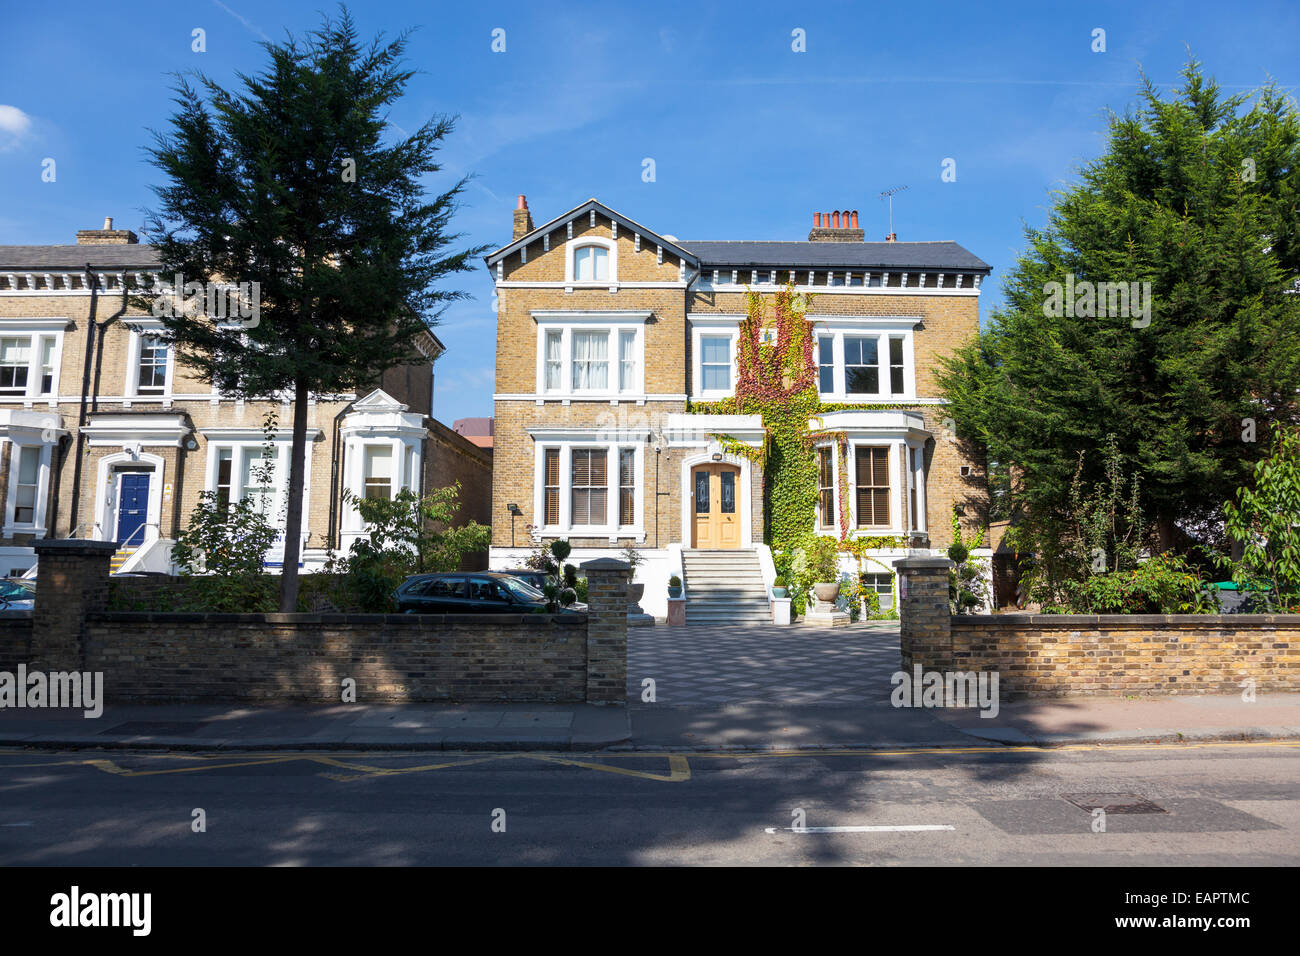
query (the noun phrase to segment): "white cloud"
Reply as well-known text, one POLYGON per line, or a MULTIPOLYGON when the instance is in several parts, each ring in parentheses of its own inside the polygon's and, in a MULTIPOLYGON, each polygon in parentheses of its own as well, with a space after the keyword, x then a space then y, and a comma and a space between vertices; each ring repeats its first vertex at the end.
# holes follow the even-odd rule
POLYGON ((4 151, 15 147, 30 132, 32 125, 31 118, 20 109, 9 105, 0 104, 0 151, 4 151))

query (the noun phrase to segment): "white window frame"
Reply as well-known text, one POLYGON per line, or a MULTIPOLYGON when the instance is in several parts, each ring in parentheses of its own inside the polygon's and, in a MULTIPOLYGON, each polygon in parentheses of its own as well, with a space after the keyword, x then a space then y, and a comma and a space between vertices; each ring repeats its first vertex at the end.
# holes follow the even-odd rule
POLYGON ((734 396, 738 375, 737 356, 740 320, 744 317, 733 315, 716 316, 693 315, 688 317, 691 324, 692 368, 691 392, 693 397, 703 400, 716 400, 734 396), (702 341, 703 337, 726 337, 729 341, 729 351, 731 358, 730 387, 724 390, 712 389, 706 390, 703 386, 703 350, 702 341))
POLYGON ((539 440, 535 443, 534 496, 534 537, 572 535, 582 537, 634 538, 644 541, 645 501, 645 442, 633 440, 608 441, 593 435, 592 440, 539 440), (572 523, 572 452, 577 449, 596 449, 606 451, 606 521, 600 524, 576 525, 572 523), (619 449, 632 449, 634 453, 634 521, 632 525, 618 525, 620 476, 619 471, 619 449), (548 449, 559 449, 559 511, 557 524, 544 525, 545 471, 545 454, 548 449))
POLYGON ((569 242, 565 257, 565 287, 596 288, 617 286, 618 280, 617 244, 614 240, 593 236, 585 236, 580 239, 569 242), (592 246, 604 249, 607 255, 608 271, 607 278, 602 280, 577 280, 576 258, 578 250, 592 246))
POLYGON ((135 320, 130 322, 131 338, 129 345, 124 395, 141 401, 160 400, 169 405, 173 395, 174 375, 176 363, 175 347, 169 344, 167 348, 168 353, 164 387, 162 392, 140 392, 138 381, 141 355, 145 340, 156 338, 163 329, 162 322, 155 320, 135 320))
MULTIPOLYGON (((230 501, 232 505, 244 499, 246 489, 243 482, 244 466, 251 453, 257 455, 266 443, 265 439, 220 437, 207 439, 207 458, 205 466, 205 491, 217 492, 218 452, 222 449, 229 449, 231 453, 230 501)), ((286 512, 292 445, 292 437, 277 435, 272 442, 276 452, 276 463, 273 479, 274 492, 268 516, 269 523, 280 532, 284 531, 281 515, 286 512)), ((308 506, 311 486, 310 475, 312 448, 309 444, 306 452, 303 491, 303 541, 310 532, 307 526, 308 506)))
POLYGON ((27 338, 29 351, 27 382, 23 392, 0 392, 0 402, 21 401, 27 406, 36 401, 46 401, 52 406, 57 403, 59 393, 64 333, 69 320, 63 319, 49 320, 26 320, 16 323, 0 320, 0 338, 27 338), (54 339, 52 384, 49 392, 42 392, 40 386, 42 365, 41 360, 42 342, 46 339, 54 339))
POLYGON ((820 472, 818 476, 818 499, 814 509, 813 528, 818 534, 839 536, 840 522, 840 504, 839 483, 840 449, 838 441, 820 441, 814 447, 814 458, 820 469, 820 462, 816 460, 822 449, 829 449, 831 453, 832 475, 832 492, 831 523, 827 526, 823 526, 820 519, 820 472))
POLYGON ((7 537, 17 533, 40 535, 45 533, 49 494, 51 459, 53 444, 36 441, 22 442, 6 439, 10 446, 10 478, 5 505, 5 517, 3 533, 7 537), (19 460, 24 447, 40 448, 35 497, 32 522, 15 522, 19 460))
POLYGON ((847 320, 818 317, 813 319, 814 361, 820 358, 818 337, 831 337, 833 341, 834 388, 829 392, 821 390, 820 367, 818 371, 819 397, 825 402, 855 403, 904 403, 916 401, 915 325, 920 319, 903 319, 878 321, 858 319, 847 320), (877 337, 878 390, 873 393, 846 393, 846 356, 845 337, 877 337), (889 342, 891 338, 902 339, 904 391, 900 394, 890 392, 889 342))
POLYGON ((645 356, 645 320, 650 314, 646 312, 626 314, 612 313, 568 313, 560 315, 534 313, 537 325, 536 385, 538 400, 644 400, 646 367, 645 356), (605 389, 575 390, 573 386, 573 337, 575 332, 603 332, 607 337, 607 385, 605 389), (553 332, 560 332, 560 383, 558 389, 546 389, 547 337, 553 332), (629 388, 621 388, 620 337, 625 331, 634 335, 634 368, 629 388))

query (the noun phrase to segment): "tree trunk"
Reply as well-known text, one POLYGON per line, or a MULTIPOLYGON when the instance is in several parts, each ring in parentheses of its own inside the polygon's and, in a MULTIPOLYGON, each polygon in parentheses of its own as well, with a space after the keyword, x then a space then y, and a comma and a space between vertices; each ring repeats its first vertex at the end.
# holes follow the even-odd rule
POLYGON ((286 514, 280 599, 280 613, 292 613, 297 611, 299 583, 299 563, 301 548, 302 507, 305 471, 306 437, 308 409, 308 387, 305 379, 300 378, 295 385, 292 440, 286 514))
POLYGON ((1158 540, 1157 544, 1159 552, 1163 553, 1173 549, 1176 542, 1176 528, 1174 518, 1169 516, 1157 517, 1156 526, 1158 540))

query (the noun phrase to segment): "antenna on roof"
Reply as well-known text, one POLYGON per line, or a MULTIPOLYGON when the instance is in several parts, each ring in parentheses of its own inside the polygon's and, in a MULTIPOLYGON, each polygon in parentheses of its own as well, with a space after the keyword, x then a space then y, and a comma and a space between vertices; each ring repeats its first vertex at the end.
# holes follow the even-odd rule
POLYGON ((880 192, 879 198, 883 200, 887 199, 889 202, 889 239, 892 241, 895 237, 892 220, 892 199, 894 195, 910 188, 906 185, 900 185, 880 192))

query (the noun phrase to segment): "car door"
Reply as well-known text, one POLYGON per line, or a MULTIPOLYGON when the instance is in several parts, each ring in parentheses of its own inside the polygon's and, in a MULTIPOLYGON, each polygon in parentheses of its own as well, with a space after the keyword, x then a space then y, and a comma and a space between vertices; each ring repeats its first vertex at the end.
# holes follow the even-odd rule
POLYGON ((511 609, 512 603, 506 589, 494 579, 476 576, 468 578, 469 596, 469 603, 472 607, 472 613, 508 613, 511 609))
POLYGON ((433 580, 426 594, 427 613, 459 614, 472 613, 467 596, 467 583, 464 577, 456 576, 443 576, 433 580))
POLYGON ((399 588, 396 597, 397 608, 399 612, 407 612, 424 613, 428 611, 427 603, 428 599, 427 594, 432 585, 433 581, 427 579, 414 581, 399 588))

